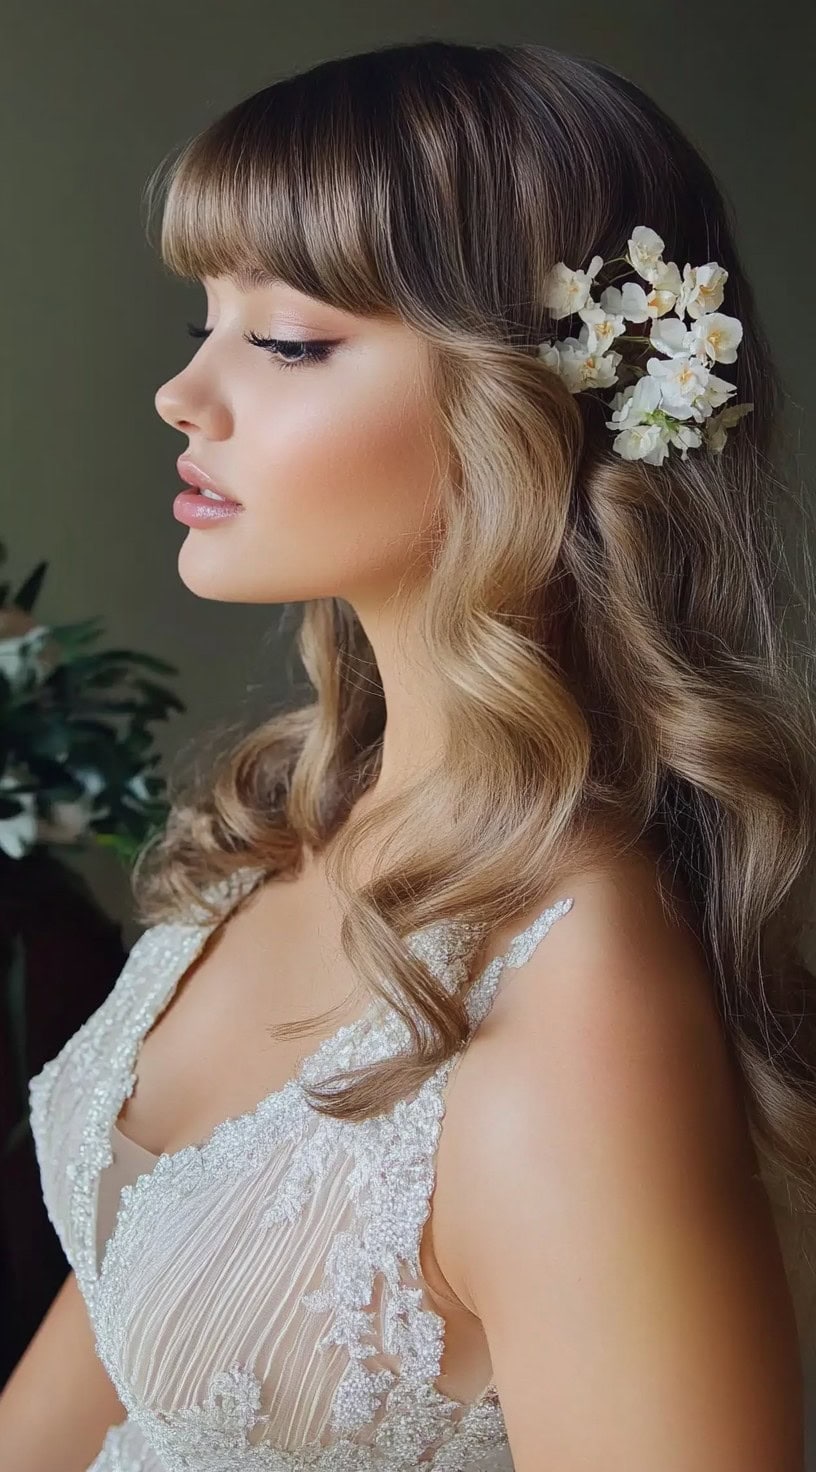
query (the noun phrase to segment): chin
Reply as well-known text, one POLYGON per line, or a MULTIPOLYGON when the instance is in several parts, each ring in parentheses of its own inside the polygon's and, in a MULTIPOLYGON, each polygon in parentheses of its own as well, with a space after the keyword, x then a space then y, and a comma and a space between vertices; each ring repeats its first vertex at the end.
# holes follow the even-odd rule
POLYGON ((212 535, 209 531, 201 532, 190 530, 187 537, 179 550, 178 571, 180 579, 190 592, 201 598, 214 601, 233 602, 252 601, 241 588, 239 579, 230 576, 230 559, 224 556, 223 551, 213 548, 207 555, 195 545, 198 540, 212 535))

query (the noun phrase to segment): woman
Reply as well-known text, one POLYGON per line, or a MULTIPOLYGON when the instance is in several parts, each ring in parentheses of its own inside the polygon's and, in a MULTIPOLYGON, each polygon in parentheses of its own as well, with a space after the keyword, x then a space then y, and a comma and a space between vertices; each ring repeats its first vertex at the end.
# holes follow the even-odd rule
POLYGON ((197 597, 242 603, 305 603, 298 645, 315 697, 246 733, 198 786, 176 794, 167 828, 141 854, 133 886, 146 928, 105 1004, 30 1085, 45 1199, 72 1271, 3 1396, 0 1443, 18 1472, 333 1469, 801 1472, 802 1420, 799 1331, 811 1323, 787 1276, 770 1187, 781 1182, 790 1222, 804 1224, 813 1201, 813 979, 794 952, 814 849, 814 718, 784 650, 772 599, 775 381, 721 198, 707 166, 672 124, 635 86, 597 63, 533 46, 474 47, 430 40, 330 61, 248 97, 183 148, 168 181, 161 239, 163 262, 207 292, 198 353, 155 396, 158 414, 183 435, 180 576, 197 597))

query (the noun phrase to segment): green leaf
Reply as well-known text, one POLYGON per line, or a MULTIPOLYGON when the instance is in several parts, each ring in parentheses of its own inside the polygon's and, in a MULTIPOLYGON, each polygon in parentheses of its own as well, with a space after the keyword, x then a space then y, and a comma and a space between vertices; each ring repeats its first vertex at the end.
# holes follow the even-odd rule
POLYGON ((30 734, 27 744, 27 761, 30 754, 53 760, 57 763, 61 762, 64 752, 71 749, 71 729, 67 722, 54 712, 48 719, 48 724, 44 726, 40 721, 30 734))
POLYGON ((65 650, 68 654, 99 637, 105 626, 104 620, 99 616, 85 620, 61 625, 49 625, 49 631, 51 638, 65 650))
POLYGON ((152 681, 139 677, 133 677, 132 684, 163 705, 178 710, 185 710, 179 698, 175 693, 152 681))
POLYGON ((109 726, 92 718, 84 716, 72 721, 72 730, 79 735, 94 736, 101 738, 103 745, 109 745, 114 735, 109 726))
POLYGON ((152 670, 156 673, 178 674, 178 667, 160 658, 140 652, 123 649, 114 649, 103 652, 106 660, 123 660, 133 664, 137 664, 152 670))
POLYGON ((49 565, 47 561, 41 561, 24 582, 12 600, 13 604, 24 611, 30 612, 33 608, 39 595, 44 578, 49 565))

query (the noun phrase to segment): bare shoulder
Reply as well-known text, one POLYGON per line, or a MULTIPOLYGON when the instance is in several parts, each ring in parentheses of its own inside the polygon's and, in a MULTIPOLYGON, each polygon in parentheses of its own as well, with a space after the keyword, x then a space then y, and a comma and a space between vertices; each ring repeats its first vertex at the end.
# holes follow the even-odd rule
POLYGON ((801 1370, 793 1311, 770 1209, 757 1172, 739 1081, 718 1017, 713 984, 681 893, 674 914, 665 912, 650 860, 636 856, 612 872, 584 875, 543 903, 570 895, 574 906, 557 920, 522 967, 505 973, 495 1003, 451 1077, 442 1139, 434 1237, 439 1266, 456 1293, 484 1324, 517 1472, 552 1464, 569 1471, 602 1462, 607 1472, 645 1466, 680 1472, 802 1472, 801 1370))

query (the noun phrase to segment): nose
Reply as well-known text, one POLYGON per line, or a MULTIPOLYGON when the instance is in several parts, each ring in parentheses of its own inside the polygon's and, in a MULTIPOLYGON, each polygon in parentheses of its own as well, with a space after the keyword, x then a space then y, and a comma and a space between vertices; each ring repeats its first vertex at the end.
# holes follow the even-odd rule
POLYGON ((154 396, 154 406, 159 417, 167 423, 174 427, 179 427, 179 411, 178 396, 174 394, 171 386, 173 381, 171 380, 161 385, 154 396))

